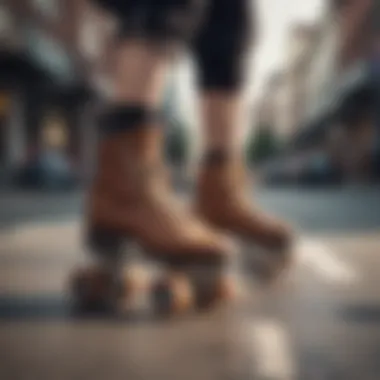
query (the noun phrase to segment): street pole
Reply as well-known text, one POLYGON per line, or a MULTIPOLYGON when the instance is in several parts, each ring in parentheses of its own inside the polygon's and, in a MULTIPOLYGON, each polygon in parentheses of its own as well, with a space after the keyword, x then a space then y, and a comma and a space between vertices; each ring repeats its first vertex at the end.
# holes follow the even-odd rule
POLYGON ((25 140, 25 125, 26 121, 25 116, 25 101, 24 97, 21 93, 14 91, 11 96, 10 109, 9 115, 6 127, 6 148, 5 158, 6 166, 6 171, 8 175, 12 175, 14 171, 24 158, 25 154, 26 141, 25 140))

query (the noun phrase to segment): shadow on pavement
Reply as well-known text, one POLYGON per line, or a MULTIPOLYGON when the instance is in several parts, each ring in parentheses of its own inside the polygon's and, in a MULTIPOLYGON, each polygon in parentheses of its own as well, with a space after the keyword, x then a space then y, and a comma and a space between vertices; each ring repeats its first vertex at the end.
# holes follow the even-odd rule
MULTIPOLYGON (((89 322, 93 321, 113 323, 126 323, 130 325, 159 324, 163 324, 177 320, 184 322, 198 316, 207 320, 216 316, 221 312, 223 313, 224 308, 220 308, 200 310, 185 315, 178 318, 172 317, 165 312, 129 313, 121 315, 117 315, 109 309, 101 308, 81 308, 74 304, 69 298, 58 295, 53 295, 49 296, 4 296, 0 297, 0 322, 50 321, 81 322, 89 322)), ((252 308, 239 308, 239 312, 252 313, 252 308)))
POLYGON ((380 305, 351 305, 346 307, 341 311, 341 315, 346 322, 360 324, 380 324, 380 305))
POLYGON ((125 322, 133 324, 139 324, 163 321, 166 319, 164 315, 138 315, 116 316, 108 310, 104 309, 97 309, 93 308, 84 310, 78 307, 68 298, 57 295, 58 296, 45 296, 9 297, 11 296, 0 297, 0 322, 12 321, 10 322, 37 320, 37 321, 46 320, 66 321, 70 320, 77 321, 104 321, 117 323, 118 322, 125 322))

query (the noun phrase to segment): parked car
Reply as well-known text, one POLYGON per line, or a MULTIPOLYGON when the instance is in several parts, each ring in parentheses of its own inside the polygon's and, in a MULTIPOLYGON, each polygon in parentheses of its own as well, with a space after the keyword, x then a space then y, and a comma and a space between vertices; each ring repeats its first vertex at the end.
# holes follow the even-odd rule
POLYGON ((263 174, 264 182, 269 185, 280 186, 288 185, 309 186, 317 186, 337 184, 340 182, 340 173, 334 168, 329 159, 324 153, 319 152, 301 156, 296 156, 272 163, 263 170, 263 174))
POLYGON ((14 179, 15 185, 23 188, 48 190, 55 191, 61 191, 73 189, 77 185, 77 180, 75 172, 68 158, 62 153, 58 151, 51 150, 40 153, 32 159, 28 160, 26 164, 20 168, 14 179))
POLYGON ((329 185, 338 184, 340 181, 340 176, 338 171, 334 169, 332 164, 327 155, 320 153, 316 153, 318 154, 311 155, 305 162, 303 166, 297 176, 297 181, 300 185, 313 186, 329 185))
POLYGON ((293 159, 289 159, 285 160, 277 160, 269 165, 265 166, 262 170, 262 178, 265 183, 272 186, 278 186, 291 185, 297 183, 297 176, 300 169, 300 165, 298 161, 293 159))

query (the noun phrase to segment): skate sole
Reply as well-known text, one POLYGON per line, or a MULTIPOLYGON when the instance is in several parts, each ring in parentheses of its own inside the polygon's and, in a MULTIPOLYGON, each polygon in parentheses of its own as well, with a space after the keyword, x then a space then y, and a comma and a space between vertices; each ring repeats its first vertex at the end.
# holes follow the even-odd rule
POLYGON ((100 263, 79 268, 73 275, 70 281, 71 292, 75 305, 80 309, 101 311, 118 315, 131 316, 152 314, 164 316, 184 315, 190 312, 211 310, 222 304, 236 299, 238 287, 236 277, 234 279, 229 272, 229 267, 225 260, 215 259, 215 256, 199 255, 178 255, 178 257, 156 254, 144 250, 138 254, 151 264, 157 266, 157 271, 135 272, 128 261, 128 257, 134 255, 131 251, 131 242, 117 234, 97 230, 92 232, 89 238, 89 247, 100 263))
POLYGON ((126 265, 122 274, 117 276, 102 266, 84 267, 79 269, 70 280, 72 294, 77 308, 83 310, 111 313, 116 315, 143 316, 151 315, 172 316, 187 314, 191 312, 204 311, 214 308, 221 304, 234 299, 234 292, 235 282, 226 276, 215 272, 200 273, 202 269, 192 269, 198 272, 197 276, 187 271, 163 268, 158 275, 151 274, 145 275, 133 274, 126 265))
POLYGON ((273 289, 278 287, 286 278, 293 265, 294 247, 292 246, 282 250, 266 249, 260 247, 245 238, 242 242, 243 259, 246 267, 257 279, 258 283, 266 288, 273 289))

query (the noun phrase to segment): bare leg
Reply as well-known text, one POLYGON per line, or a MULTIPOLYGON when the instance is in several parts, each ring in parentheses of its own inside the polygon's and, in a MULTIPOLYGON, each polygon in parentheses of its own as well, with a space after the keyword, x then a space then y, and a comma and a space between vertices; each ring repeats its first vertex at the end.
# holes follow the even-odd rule
MULTIPOLYGON (((172 30, 167 30, 166 18, 174 11, 178 12, 178 6, 182 9, 183 1, 165 3, 164 8, 152 4, 147 17, 152 22, 142 31, 145 36, 137 38, 127 35, 117 48, 113 76, 113 94, 100 120, 100 130, 102 134, 98 154, 98 166, 94 182, 90 191, 87 220, 89 241, 93 249, 108 265, 97 266, 95 274, 86 272, 80 274, 79 279, 89 279, 91 285, 87 294, 103 292, 103 298, 107 296, 109 289, 114 283, 114 269, 119 269, 120 261, 115 259, 122 251, 125 240, 131 240, 138 243, 146 254, 177 270, 196 263, 210 264, 216 274, 214 288, 211 285, 211 299, 219 287, 220 269, 231 250, 231 244, 225 237, 183 208, 176 200, 167 181, 166 170, 162 157, 162 137, 161 118, 158 114, 165 80, 165 72, 170 60, 165 44, 171 36, 172 30), (163 12, 168 11, 156 19, 157 12, 163 12), (111 271, 105 268, 112 267, 111 271)), ((132 14, 136 6, 139 11, 140 0, 131 0, 120 3, 122 19, 132 14), (125 12, 124 6, 131 6, 130 12, 125 12)), ((185 293, 185 303, 188 307, 188 291, 184 291, 183 281, 174 279, 174 288, 185 293)), ((178 36, 180 31, 175 31, 174 35, 178 36)))
POLYGON ((235 92, 227 93, 220 91, 202 93, 201 108, 201 117, 203 129, 203 133, 204 151, 208 152, 213 151, 223 151, 232 153, 240 150, 239 131, 236 127, 239 126, 242 106, 242 100, 240 94, 235 92))
POLYGON ((215 1, 211 16, 214 20, 211 27, 205 30, 198 46, 198 58, 200 69, 200 83, 202 91, 201 103, 202 121, 205 142, 203 159, 198 180, 196 206, 199 213, 207 220, 220 228, 230 231, 241 237, 266 249, 277 262, 282 264, 289 259, 288 250, 291 239, 290 228, 277 220, 266 215, 253 207, 251 200, 240 139, 243 125, 240 119, 243 113, 243 95, 242 88, 246 45, 242 42, 249 31, 249 22, 246 17, 248 0, 240 0, 233 3, 233 10, 229 1, 215 1), (219 37, 219 41, 206 46, 208 39, 214 40, 219 37))
POLYGON ((113 84, 114 92, 112 101, 117 104, 141 104, 152 109, 159 109, 165 78, 165 72, 169 64, 169 60, 164 51, 148 42, 143 40, 129 40, 120 44, 115 54, 115 69, 113 75, 113 84))
POLYGON ((165 169, 162 157, 162 134, 161 121, 158 115, 165 79, 165 70, 169 63, 169 57, 162 43, 148 39, 127 39, 120 46, 116 54, 114 77, 114 94, 102 119, 101 126, 103 137, 100 144, 98 170, 91 193, 89 222, 95 231, 110 230, 131 237, 139 241, 152 252, 160 252, 160 255, 177 255, 183 252, 184 256, 195 256, 208 253, 215 258, 222 258, 229 247, 224 238, 191 215, 176 202, 166 180, 165 169))

